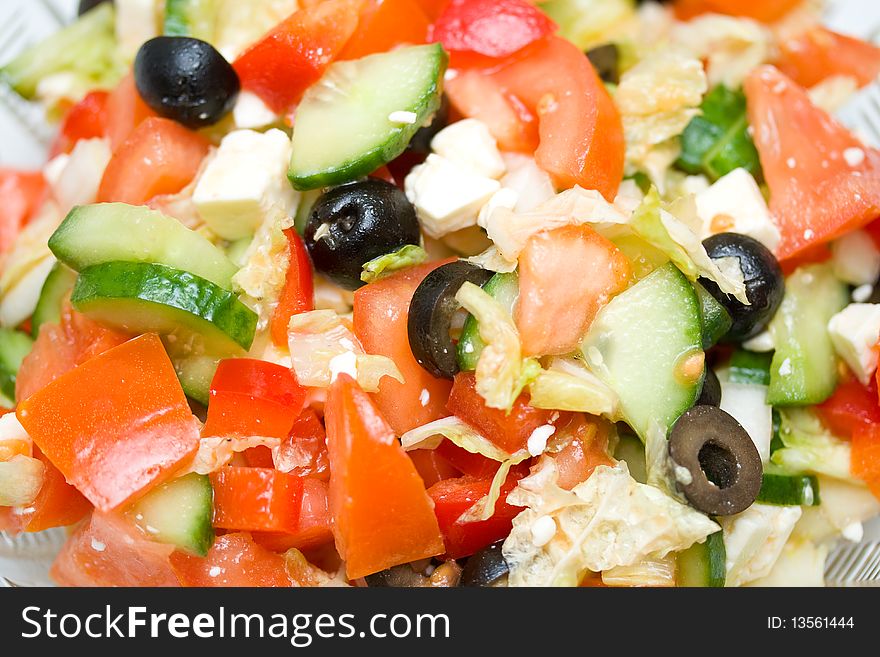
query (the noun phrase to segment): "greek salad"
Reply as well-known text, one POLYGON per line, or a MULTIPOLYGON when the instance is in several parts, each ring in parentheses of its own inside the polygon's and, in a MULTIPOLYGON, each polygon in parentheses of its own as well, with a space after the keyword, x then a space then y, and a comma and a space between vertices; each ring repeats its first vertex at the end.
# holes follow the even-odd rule
POLYGON ((811 0, 545 0, 120 0, 82 3, 78 20, 0 66, 2 84, 41 107, 59 128, 42 170, 0 170, 0 530, 10 534, 70 528, 51 575, 65 586, 820 586, 826 557, 837 541, 860 541, 864 522, 880 514, 880 403, 877 371, 880 324, 880 153, 833 119, 836 111, 880 73, 880 48, 822 27, 822 3, 811 0))

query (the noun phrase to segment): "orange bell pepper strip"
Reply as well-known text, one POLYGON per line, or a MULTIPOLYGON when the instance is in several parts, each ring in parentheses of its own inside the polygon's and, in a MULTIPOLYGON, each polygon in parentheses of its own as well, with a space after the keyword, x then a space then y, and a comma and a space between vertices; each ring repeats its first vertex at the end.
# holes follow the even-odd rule
POLYGON ((108 511, 123 505, 170 477, 181 464, 195 453, 199 444, 199 424, 191 412, 172 365, 158 336, 146 334, 109 350, 61 376, 20 404, 17 411, 18 418, 37 446, 73 485, 99 510, 108 511))
POLYGON ((234 530, 281 532, 293 533, 297 530, 302 499, 303 487, 301 478, 274 469, 226 466, 210 474, 214 498, 213 526, 220 528, 234 530))

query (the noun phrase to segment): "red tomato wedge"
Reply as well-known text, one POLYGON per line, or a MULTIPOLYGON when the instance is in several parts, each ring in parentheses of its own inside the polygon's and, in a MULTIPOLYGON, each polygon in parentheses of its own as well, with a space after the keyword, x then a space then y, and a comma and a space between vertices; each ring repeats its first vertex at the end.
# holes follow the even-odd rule
POLYGON ((326 434, 324 426, 314 411, 306 408, 299 416, 293 424, 288 436, 282 443, 278 450, 277 467, 282 470, 301 477, 316 477, 325 480, 329 478, 329 461, 326 442, 326 434))
POLYGON ((287 438, 296 419, 302 411, 305 403, 306 389, 299 384, 293 371, 286 367, 261 360, 243 358, 221 360, 211 384, 207 419, 202 436, 259 436, 287 438))
POLYGON ((19 404, 17 417, 34 442, 67 479, 95 506, 104 512, 115 509, 169 477, 180 464, 196 452, 199 442, 199 423, 192 415, 171 363, 159 338, 153 334, 147 334, 113 348, 61 376, 19 404))
POLYGON ((608 240, 586 225, 564 227, 536 234, 529 239, 519 258, 519 278, 520 292, 515 311, 515 318, 520 334, 523 350, 526 355, 558 355, 572 352, 583 337, 598 312, 612 297, 625 289, 632 275, 629 260, 608 240))
POLYGON ((409 306, 415 290, 428 273, 451 260, 444 260, 406 269, 358 289, 354 295, 354 331, 367 353, 387 356, 395 362, 405 380, 404 384, 384 376, 373 398, 381 413, 397 435, 445 416, 445 406, 451 386, 448 381, 435 378, 420 366, 411 352, 407 329, 409 306))
POLYGON ((282 532, 291 533, 297 531, 302 497, 302 480, 298 477, 273 469, 246 467, 232 467, 226 466, 210 475, 214 493, 214 506, 213 525, 219 528, 235 530, 282 532))
POLYGON ((47 187, 46 181, 40 171, 24 171, 5 168, 0 168, 0 196, 3 200, 0 210, 0 254, 7 252, 13 245, 21 229, 38 209, 44 198, 47 187))
POLYGON ((87 522, 81 525, 70 537, 56 558, 51 571, 52 578, 61 586, 137 587, 175 587, 180 585, 169 563, 169 557, 174 550, 172 546, 155 542, 144 537, 143 533, 121 516, 106 514, 95 511, 87 522))
POLYGON ((419 449, 407 452, 424 484, 428 487, 432 486, 438 482, 443 480, 460 476, 461 472, 454 467, 435 450, 419 449))
POLYGON ((568 424, 559 429, 560 435, 553 438, 554 443, 561 445, 553 455, 558 475, 557 484, 562 488, 569 490, 588 479, 594 469, 600 465, 614 466, 615 461, 608 455, 608 427, 600 421, 579 413, 574 415, 568 424))
POLYGON ((796 7, 802 4, 804 0, 676 0, 674 7, 676 15, 680 20, 686 20, 705 13, 714 13, 748 17, 768 23, 778 20, 796 7))
POLYGON ((499 467, 500 463, 479 454, 472 453, 456 445, 449 440, 444 440, 434 451, 463 474, 482 479, 493 476, 499 467))
POLYGON ((453 65, 462 63, 461 55, 476 55, 488 58, 503 58, 511 55, 537 40, 556 31, 557 27, 544 12, 524 0, 451 0, 437 19, 433 29, 434 40, 440 42, 452 56, 453 65))
POLYGON ((115 89, 108 96, 105 109, 106 113, 106 134, 114 151, 123 144, 135 128, 146 119, 158 116, 146 104, 140 96, 135 84, 133 74, 130 74, 123 78, 115 89))
POLYGON ((284 552, 292 548, 303 550, 320 547, 333 541, 332 522, 328 505, 328 483, 314 478, 303 478, 302 483, 303 490, 298 525, 293 533, 255 532, 252 537, 257 543, 270 550, 278 552, 284 552))
POLYGON ((110 94, 105 91, 94 91, 87 94, 84 98, 69 109, 62 120, 58 135, 51 149, 51 156, 71 152, 77 141, 84 139, 100 138, 106 136, 108 128, 107 113, 107 106, 110 94))
POLYGON ((203 558, 176 551, 170 557, 171 566, 181 585, 185 587, 291 587, 292 583, 286 572, 284 556, 269 551, 254 542, 249 533, 232 533, 218 537, 207 556, 203 558))
POLYGON ((357 28, 363 0, 327 0, 322 3, 300 9, 279 24, 260 40, 238 57, 234 64, 243 88, 256 94, 273 110, 280 113, 299 100, 304 91, 316 81, 340 53, 357 28))
POLYGON ((440 554, 445 550, 430 499, 413 464, 399 444, 391 428, 370 399, 350 376, 341 373, 330 387, 325 407, 329 456, 331 467, 329 499, 337 550, 346 563, 347 577, 354 579, 400 564, 440 554))
POLYGON ((289 261, 284 286, 270 322, 270 332, 274 345, 281 347, 288 347, 288 327, 290 319, 293 315, 314 310, 314 286, 312 265, 304 244, 301 238, 294 229, 290 228, 284 231, 289 243, 289 261))
POLYGON ((851 450, 851 473, 865 482, 876 497, 880 498, 880 425, 876 424, 860 426, 853 434, 851 450))
POLYGON ((447 407, 449 412, 470 425, 495 445, 511 454, 526 447, 528 439, 533 431, 540 426, 548 424, 555 411, 535 408, 529 405, 529 397, 525 392, 518 397, 509 413, 499 409, 489 408, 476 390, 475 375, 471 372, 463 372, 456 375, 447 407))
POLYGON ((780 55, 776 66, 786 75, 803 87, 812 87, 827 78, 837 75, 855 77, 860 87, 869 84, 880 74, 880 48, 870 43, 834 32, 820 26, 815 26, 795 36, 779 41, 780 55))
POLYGON ((343 60, 357 59, 371 54, 388 51, 401 44, 421 44, 426 42, 430 25, 429 20, 424 11, 416 0, 367 0, 362 8, 357 29, 340 54, 338 59, 343 60))
POLYGON ((816 407, 818 413, 822 421, 832 433, 840 437, 847 438, 851 437, 859 427, 875 424, 880 424, 880 403, 878 403, 878 389, 876 380, 873 376, 868 386, 864 386, 855 377, 850 376, 839 383, 831 397, 816 407))
POLYGON ((446 479, 432 486, 428 492, 434 502, 434 509, 442 532, 448 556, 456 559, 468 556, 489 545, 506 537, 512 528, 512 520, 523 509, 506 504, 507 496, 516 486, 518 481, 524 474, 525 470, 519 468, 512 470, 503 486, 492 517, 485 521, 462 523, 457 522, 461 515, 488 494, 491 484, 491 479, 480 479, 468 476, 455 479, 446 479))
POLYGON ((754 70, 745 82, 749 119, 770 193, 770 208, 781 233, 781 240, 775 254, 781 261, 796 256, 807 248, 830 241, 844 233, 860 227, 880 216, 880 152, 866 147, 853 135, 824 112, 812 105, 806 92, 773 67, 765 66, 754 70))
POLYGON ((34 457, 42 461, 45 467, 42 486, 34 502, 26 508, 19 518, 21 530, 28 532, 36 532, 55 527, 73 525, 87 515, 93 507, 84 496, 66 481, 63 475, 42 453, 39 449, 34 449, 34 457))

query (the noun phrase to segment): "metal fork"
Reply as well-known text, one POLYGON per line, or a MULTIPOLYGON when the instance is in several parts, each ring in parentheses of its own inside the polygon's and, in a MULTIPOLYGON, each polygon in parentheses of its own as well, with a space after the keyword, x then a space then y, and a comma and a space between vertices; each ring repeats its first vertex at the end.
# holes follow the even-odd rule
POLYGON ((880 147, 880 80, 876 80, 857 93, 853 99, 837 112, 837 117, 842 123, 853 131, 870 145, 876 147, 880 147))

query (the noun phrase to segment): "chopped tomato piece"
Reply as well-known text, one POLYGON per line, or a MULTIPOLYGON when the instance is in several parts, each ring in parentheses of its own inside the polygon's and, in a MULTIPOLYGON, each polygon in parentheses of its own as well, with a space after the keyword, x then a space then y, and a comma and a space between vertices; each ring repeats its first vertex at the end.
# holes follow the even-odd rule
POLYGON ((434 502, 434 509, 442 532, 448 556, 455 559, 468 556, 489 545, 506 537, 512 528, 512 520, 523 509, 506 504, 507 497, 524 473, 524 469, 518 468, 511 471, 502 489, 492 517, 485 521, 458 523, 458 519, 475 504, 488 494, 491 484, 491 479, 480 479, 468 476, 455 479, 446 479, 432 486, 428 492, 434 502))
POLYGON ((211 384, 207 419, 202 436, 259 436, 287 438, 305 403, 306 389, 299 384, 293 371, 286 367, 257 359, 238 358, 221 360, 211 384))
POLYGON ((450 0, 416 0, 426 15, 431 21, 435 21, 440 15, 445 8, 449 1, 450 0))
POLYGON ((270 331, 273 342, 276 346, 286 347, 288 343, 288 327, 290 319, 293 315, 314 310, 314 286, 312 265, 302 240, 293 227, 284 231, 289 243, 289 260, 284 287, 270 322, 270 331))
POLYGON ((345 561, 347 577, 354 579, 400 564, 437 555, 444 551, 443 543, 431 503, 416 469, 398 442, 393 431, 370 399, 350 376, 341 373, 330 387, 325 407, 328 443, 331 468, 329 499, 337 550, 345 561))
POLYGON ((34 502, 28 506, 19 517, 21 529, 27 532, 36 532, 55 527, 73 525, 87 515, 93 507, 84 496, 66 481, 63 475, 42 453, 39 449, 34 448, 34 457, 42 461, 45 467, 42 486, 34 502))
POLYGON ((614 466, 614 460, 608 455, 608 427, 600 420, 578 413, 573 416, 569 423, 560 429, 560 436, 552 438, 557 450, 553 455, 558 475, 557 483, 562 488, 569 490, 588 479, 594 469, 600 465, 614 466))
POLYGON ((73 533, 62 548, 51 569, 52 578, 61 586, 114 587, 175 587, 180 585, 168 562, 174 547, 146 539, 143 533, 122 516, 95 511, 88 520, 73 533))
POLYGON ((868 223, 880 215, 880 152, 866 147, 853 135, 822 110, 812 105, 806 91, 772 67, 764 66, 753 71, 745 82, 749 117, 770 194, 770 208, 781 233, 781 240, 775 252, 780 261, 796 256, 806 249, 826 242, 868 223))
POLYGON ((140 96, 135 84, 133 74, 129 74, 121 80, 117 87, 112 91, 108 97, 106 105, 106 133, 109 139, 113 151, 123 144, 136 127, 147 118, 158 116, 146 104, 140 96))
POLYGON ((331 527, 332 522, 328 505, 328 483, 312 478, 303 478, 302 482, 303 490, 297 530, 291 533, 257 532, 253 534, 254 540, 267 549, 278 552, 284 552, 292 548, 303 550, 315 548, 333 542, 333 535, 331 527))
POLYGON ((194 178, 211 145, 205 138, 173 121, 162 118, 147 118, 138 125, 124 142, 116 150, 105 171, 98 190, 98 202, 121 202, 136 205, 144 204, 155 196, 179 192, 194 178))
POLYGON ((277 467, 282 470, 301 477, 316 477, 325 480, 329 478, 329 459, 327 451, 325 427, 312 409, 305 409, 293 424, 288 436, 279 447, 277 461, 277 467))
POLYGON ((292 585, 287 573, 283 556, 269 551, 254 542, 249 533, 232 533, 218 537, 207 556, 203 558, 177 551, 170 556, 171 566, 181 585, 185 587, 288 587, 292 585))
POLYGON ((434 451, 440 456, 464 474, 479 478, 492 477, 499 467, 500 463, 479 454, 469 452, 448 440, 444 440, 434 451))
POLYGON ((509 413, 502 410, 488 407, 477 391, 475 377, 472 372, 463 372, 456 375, 447 407, 450 412, 476 429, 479 433, 497 446, 511 454, 526 447, 528 439, 534 430, 540 426, 550 424, 554 411, 530 407, 528 393, 523 393, 518 397, 509 413))
POLYGON ((802 4, 803 0, 676 0, 674 7, 677 17, 682 20, 688 20, 704 13, 714 13, 748 17, 764 22, 769 23, 779 19, 796 7, 802 4))
POLYGON ((362 0, 327 0, 319 4, 300 9, 279 24, 260 40, 238 57, 234 64, 243 88, 256 94, 272 109, 279 113, 298 101, 305 90, 317 81, 342 50, 357 28, 362 0))
POLYGON ((777 65, 780 70, 798 84, 805 87, 811 87, 832 76, 840 75, 855 78, 860 87, 869 84, 880 74, 880 48, 868 42, 833 32, 821 26, 814 26, 791 38, 780 40, 780 55, 777 65))
POLYGON ((880 424, 863 424, 857 428, 853 434, 851 452, 851 473, 865 482, 876 497, 880 498, 880 424))
POLYGON ((396 434, 401 435, 409 430, 445 416, 445 406, 450 390, 450 382, 434 377, 418 364, 410 349, 407 326, 409 307, 414 291, 429 272, 450 260, 444 260, 406 269, 358 289, 354 295, 354 331, 367 353, 387 356, 394 361, 404 378, 405 384, 384 376, 374 397, 375 403, 396 434))
POLYGON ((459 476, 461 473, 437 452, 437 450, 419 449, 407 452, 424 484, 429 487, 442 480, 459 476))
POLYGON ((44 198, 47 187, 46 181, 40 171, 23 171, 5 168, 0 168, 0 197, 3 201, 0 207, 0 254, 6 253, 12 247, 21 229, 39 208, 44 198))
POLYGON ((401 44, 421 44, 426 42, 430 25, 428 18, 416 0, 367 0, 362 8, 357 29, 340 54, 339 59, 344 60, 356 59, 370 54, 388 51, 401 44))
POLYGON ((832 396, 816 408, 821 419, 831 432, 840 437, 845 438, 851 437, 859 427, 865 425, 880 424, 880 403, 878 403, 878 389, 876 379, 872 378, 868 386, 864 386, 855 377, 850 376, 839 383, 832 396))
POLYGON ((520 292, 515 314, 524 353, 528 355, 558 355, 572 352, 583 337, 598 312, 612 297, 626 288, 632 274, 629 261, 614 244, 586 225, 564 227, 539 233, 529 239, 519 258, 519 280, 520 292))
POLYGON ((300 478, 274 469, 226 466, 212 473, 210 477, 214 493, 214 508, 213 523, 215 527, 232 530, 294 532, 298 526, 302 492, 302 482, 300 478))
POLYGON ((105 91, 94 91, 87 94, 84 98, 69 109, 62 120, 58 135, 51 149, 52 155, 71 152, 77 141, 84 139, 100 138, 107 135, 107 108, 109 93, 105 91))
POLYGON ((171 476, 181 463, 196 452, 199 442, 198 421, 193 417, 172 365, 158 336, 147 334, 113 348, 61 376, 20 404, 17 413, 20 422, 42 452, 88 500, 103 512, 115 509, 171 476))

